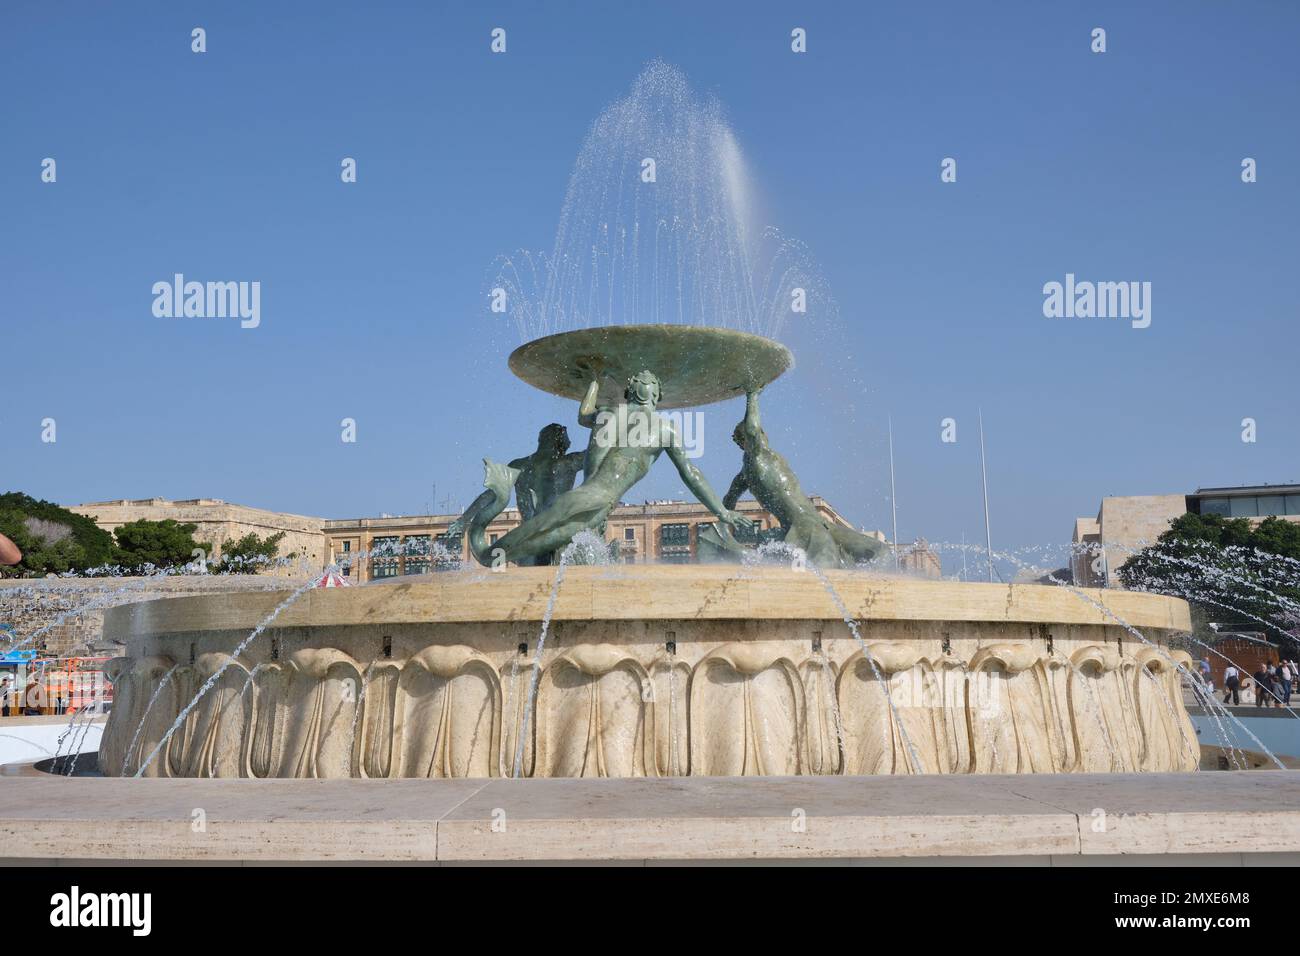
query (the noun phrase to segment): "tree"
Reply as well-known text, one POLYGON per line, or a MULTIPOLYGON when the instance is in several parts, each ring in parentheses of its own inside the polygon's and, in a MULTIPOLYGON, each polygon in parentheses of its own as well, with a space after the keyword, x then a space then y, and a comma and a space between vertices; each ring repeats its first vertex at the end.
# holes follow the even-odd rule
POLYGON ((1294 631, 1300 613, 1300 525, 1272 516, 1253 527, 1249 519, 1187 513, 1171 522, 1171 528, 1159 536, 1157 543, 1143 550, 1121 567, 1118 574, 1126 587, 1184 597, 1217 622, 1265 632, 1274 643, 1295 638, 1294 631))
MULTIPOLYGON (((212 568, 215 573, 256 573, 273 563, 278 554, 279 545, 285 536, 285 531, 272 534, 263 539, 252 531, 240 538, 222 545, 222 560, 212 568)), ((287 556, 291 558, 297 556, 292 554, 287 556)))
POLYGON ((150 569, 169 569, 181 567, 194 561, 196 551, 211 553, 211 543, 197 542, 193 537, 198 525, 191 523, 180 524, 172 518, 159 521, 140 519, 120 525, 116 531, 117 546, 115 550, 115 561, 125 569, 139 573, 150 569))
POLYGON ((8 492, 0 496, 0 532, 12 540, 23 553, 23 561, 15 567, 0 567, 0 575, 37 575, 83 571, 107 564, 112 560, 113 536, 98 526, 93 518, 74 513, 52 502, 36 499, 20 492, 8 492))

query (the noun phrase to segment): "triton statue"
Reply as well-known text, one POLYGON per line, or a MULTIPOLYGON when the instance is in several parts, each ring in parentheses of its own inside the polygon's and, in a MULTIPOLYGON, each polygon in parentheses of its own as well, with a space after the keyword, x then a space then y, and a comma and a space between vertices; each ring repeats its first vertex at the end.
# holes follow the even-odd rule
MULTIPOLYGON (((512 460, 507 467, 518 473, 513 485, 517 507, 525 521, 549 507, 559 495, 573 489, 578 471, 582 471, 585 452, 569 453, 570 441, 567 429, 558 423, 551 423, 539 431, 537 449, 529 456, 512 460)), ((484 491, 448 529, 447 534, 456 537, 477 520, 496 500, 496 492, 484 491)), ((524 565, 543 565, 551 563, 548 554, 518 562, 524 565)), ((483 527, 502 510, 497 508, 482 523, 483 527)))
POLYGON ((558 495, 550 504, 492 544, 486 542, 485 527, 508 504, 511 488, 519 477, 519 468, 484 459, 486 496, 468 522, 470 550, 482 565, 499 565, 505 561, 523 563, 563 548, 582 530, 603 528, 607 516, 630 488, 643 478, 662 452, 667 452, 689 490, 727 527, 750 529, 753 523, 721 502, 701 472, 687 458, 674 424, 656 412, 661 396, 660 380, 651 372, 645 369, 629 378, 622 401, 610 407, 598 407, 599 378, 592 379, 579 409, 579 423, 593 430, 584 465, 584 481, 580 486, 558 495))
MULTIPOLYGON (((786 459, 771 448, 760 421, 758 398, 761 388, 747 392, 745 418, 734 428, 733 439, 744 452, 742 469, 733 481, 723 501, 724 508, 731 509, 746 489, 778 520, 783 532, 782 540, 793 548, 800 548, 817 567, 848 567, 873 559, 886 547, 882 542, 830 521, 823 517, 804 493, 786 459)), ((722 550, 733 553, 740 547, 723 535, 716 535, 724 542, 722 550)), ((717 549, 717 540, 709 541, 717 549)))

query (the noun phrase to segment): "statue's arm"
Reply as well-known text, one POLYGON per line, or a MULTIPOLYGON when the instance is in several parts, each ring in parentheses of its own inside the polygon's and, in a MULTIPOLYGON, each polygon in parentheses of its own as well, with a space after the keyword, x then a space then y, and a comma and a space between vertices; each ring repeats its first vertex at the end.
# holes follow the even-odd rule
POLYGON ((751 528, 753 523, 750 519, 727 507, 719 499, 705 477, 687 457, 679 441, 674 434, 673 439, 667 446, 667 452, 686 485, 697 498, 702 503, 725 524, 731 527, 751 528))
POLYGON ((597 398, 599 390, 599 379, 593 379, 588 388, 580 407, 578 417, 579 424, 588 428, 594 428, 596 424, 597 404, 597 398))
POLYGON ((762 428, 758 400, 759 390, 747 392, 746 403, 746 413, 742 424, 748 443, 752 443, 759 448, 764 450, 768 448, 767 438, 762 428))
POLYGON ((568 475, 576 476, 578 472, 585 471, 586 450, 577 452, 571 452, 565 455, 562 460, 564 472, 568 475))
POLYGON ((726 494, 723 499, 723 506, 728 509, 734 509, 736 504, 740 498, 748 489, 748 483, 742 470, 733 480, 726 494))

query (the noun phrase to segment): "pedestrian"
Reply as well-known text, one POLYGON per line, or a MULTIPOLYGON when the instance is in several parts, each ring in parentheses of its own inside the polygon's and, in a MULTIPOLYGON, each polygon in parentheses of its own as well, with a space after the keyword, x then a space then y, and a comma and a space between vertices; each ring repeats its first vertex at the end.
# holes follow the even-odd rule
POLYGON ((1230 697, 1232 705, 1240 705, 1240 677, 1238 669, 1234 665, 1230 664, 1225 668, 1224 677, 1225 691, 1223 700, 1224 704, 1228 704, 1230 697))
POLYGON ((1256 706, 1267 707, 1273 698, 1272 682, 1266 665, 1261 663, 1252 676, 1256 687, 1256 706))
POLYGON ((1282 706, 1289 707, 1290 698, 1292 691, 1292 682, 1294 678, 1294 673, 1288 661, 1281 661, 1278 669, 1279 677, 1279 688, 1282 706))
POLYGON ((44 694, 43 689, 37 678, 33 675, 26 686, 23 713, 27 716, 41 716, 44 694))

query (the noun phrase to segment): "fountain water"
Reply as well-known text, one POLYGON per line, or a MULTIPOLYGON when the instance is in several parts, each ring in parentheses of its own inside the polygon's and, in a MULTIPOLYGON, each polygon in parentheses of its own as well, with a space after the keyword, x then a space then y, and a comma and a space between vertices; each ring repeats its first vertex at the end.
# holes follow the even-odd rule
POLYGON ((834 305, 813 259, 801 243, 783 238, 775 228, 755 223, 758 205, 746 160, 717 100, 696 95, 679 69, 655 60, 638 76, 629 95, 606 109, 594 123, 578 155, 563 204, 553 248, 549 254, 523 252, 498 260, 492 285, 506 291, 508 310, 523 341, 575 329, 616 324, 678 324, 718 326, 777 338, 791 310, 792 291, 799 288, 812 306, 832 309, 834 305))

